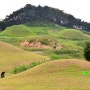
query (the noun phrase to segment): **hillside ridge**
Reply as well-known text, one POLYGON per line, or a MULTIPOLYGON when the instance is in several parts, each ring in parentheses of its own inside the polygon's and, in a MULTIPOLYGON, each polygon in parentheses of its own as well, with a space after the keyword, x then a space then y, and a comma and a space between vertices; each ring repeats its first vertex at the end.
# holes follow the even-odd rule
POLYGON ((13 12, 13 13, 9 15, 2 21, 0 21, 0 29, 1 31, 5 29, 6 27, 14 25, 24 24, 30 22, 30 23, 33 22, 38 22, 43 21, 56 23, 56 24, 71 28, 82 29, 80 30, 90 31, 90 23, 85 22, 80 19, 75 18, 75 17, 70 14, 68 14, 64 12, 61 10, 46 6, 43 7, 39 5, 38 7, 37 5, 37 7, 30 4, 25 5, 23 8, 22 8, 18 10, 13 12))

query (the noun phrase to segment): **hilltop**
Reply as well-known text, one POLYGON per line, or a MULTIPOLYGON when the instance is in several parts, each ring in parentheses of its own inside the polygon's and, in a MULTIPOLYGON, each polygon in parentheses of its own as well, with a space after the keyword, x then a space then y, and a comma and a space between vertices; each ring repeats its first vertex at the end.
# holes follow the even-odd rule
POLYGON ((10 27, 7 27, 4 32, 1 33, 1 35, 8 36, 19 37, 17 36, 21 37, 26 36, 31 36, 35 34, 31 32, 28 28, 23 25, 14 25, 10 27))
POLYGON ((65 29, 65 27, 63 27, 54 23, 50 22, 33 22, 31 23, 22 24, 18 25, 15 25, 8 27, 3 31, 0 33, 0 35, 5 36, 18 37, 24 37, 38 35, 49 35, 50 34, 49 31, 59 31, 65 29))
POLYGON ((15 11, 11 14, 7 16, 4 20, 0 22, 0 29, 1 31, 5 30, 5 28, 13 25, 17 25, 22 24, 34 22, 35 24, 35 22, 39 22, 43 21, 56 23, 56 24, 67 27, 72 28, 80 29, 81 30, 90 31, 90 23, 88 23, 76 18, 70 14, 68 14, 64 12, 61 10, 46 6, 43 7, 39 5, 38 7, 34 6, 30 4, 25 5, 23 8, 22 8, 16 11, 15 11))
POLYGON ((60 30, 59 36, 58 34, 59 38, 61 38, 71 40, 85 40, 86 38, 86 40, 89 39, 90 39, 90 37, 86 34, 78 30, 74 29, 65 29, 61 31, 60 30))

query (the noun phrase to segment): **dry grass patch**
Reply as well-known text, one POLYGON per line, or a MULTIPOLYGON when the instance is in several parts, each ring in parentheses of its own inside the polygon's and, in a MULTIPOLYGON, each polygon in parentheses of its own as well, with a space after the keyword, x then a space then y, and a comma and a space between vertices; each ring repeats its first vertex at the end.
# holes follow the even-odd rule
POLYGON ((70 59, 66 60, 65 59, 63 60, 59 60, 55 61, 47 62, 41 65, 35 67, 31 69, 21 73, 11 76, 8 77, 3 79, 0 79, 0 90, 90 90, 90 76, 83 76, 81 73, 82 70, 86 69, 90 70, 90 69, 89 67, 90 63, 86 61, 73 59, 74 60, 68 60, 70 59))
POLYGON ((48 60, 49 58, 45 56, 42 56, 28 52, 23 50, 11 45, 4 42, 0 42, 0 73, 2 71, 6 71, 12 69, 14 67, 16 67, 22 65, 27 65, 31 63, 32 62, 38 62, 44 60, 48 60))

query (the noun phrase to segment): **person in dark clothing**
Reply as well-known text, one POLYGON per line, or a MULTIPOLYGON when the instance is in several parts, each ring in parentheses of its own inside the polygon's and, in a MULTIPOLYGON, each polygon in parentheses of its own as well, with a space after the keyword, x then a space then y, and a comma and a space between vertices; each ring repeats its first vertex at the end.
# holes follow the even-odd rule
POLYGON ((1 78, 4 78, 5 76, 5 72, 2 72, 1 74, 1 78))

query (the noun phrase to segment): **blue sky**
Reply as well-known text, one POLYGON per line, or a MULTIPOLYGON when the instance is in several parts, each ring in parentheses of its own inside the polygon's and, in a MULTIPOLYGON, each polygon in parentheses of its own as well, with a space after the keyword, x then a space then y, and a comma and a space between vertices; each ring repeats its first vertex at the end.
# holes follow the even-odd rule
POLYGON ((64 10, 64 12, 74 15, 76 18, 79 18, 87 22, 90 22, 90 9, 89 11, 90 6, 89 3, 90 5, 90 0, 2 0, 0 3, 0 19, 6 18, 4 17, 7 15, 8 15, 14 11, 15 11, 21 8, 22 6, 23 8, 26 4, 30 4, 38 6, 40 3, 41 6, 45 6, 46 5, 52 7, 57 8, 61 10, 64 10))

